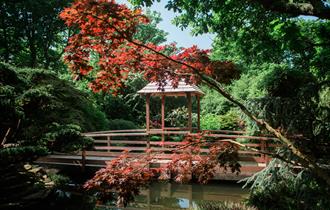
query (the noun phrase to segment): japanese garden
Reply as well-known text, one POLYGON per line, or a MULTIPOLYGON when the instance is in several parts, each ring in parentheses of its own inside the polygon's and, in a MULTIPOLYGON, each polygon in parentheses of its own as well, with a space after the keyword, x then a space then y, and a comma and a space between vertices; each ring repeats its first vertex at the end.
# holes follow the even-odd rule
POLYGON ((0 209, 98 210, 109 209, 122 209, 141 210, 145 209, 234 210, 278 210, 287 209, 326 210, 330 208, 330 0, 121 0, 2 0, 0 12, 0 112, 0 165, 0 209), (207 37, 211 37, 210 44, 204 47, 207 37), (171 15, 170 22, 163 25, 171 15), (181 31, 190 31, 188 35, 181 31))

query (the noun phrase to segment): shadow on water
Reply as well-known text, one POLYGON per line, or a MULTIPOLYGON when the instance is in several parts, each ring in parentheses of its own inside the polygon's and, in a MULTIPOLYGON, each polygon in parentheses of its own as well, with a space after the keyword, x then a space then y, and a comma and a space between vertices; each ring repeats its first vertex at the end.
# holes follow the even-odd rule
POLYGON ((66 169, 64 174, 70 177, 73 182, 70 188, 55 192, 56 195, 50 197, 47 201, 43 203, 42 207, 47 207, 48 210, 57 210, 61 209, 66 210, 76 209, 87 210, 158 210, 193 209, 200 204, 207 202, 213 202, 226 201, 239 202, 247 198, 249 193, 247 189, 242 189, 243 184, 239 184, 235 181, 213 181, 208 184, 203 185, 194 183, 188 184, 167 183, 157 182, 152 183, 148 188, 141 191, 140 195, 136 197, 135 201, 125 208, 118 208, 113 205, 95 205, 96 200, 85 192, 81 187, 82 184, 93 176, 95 171, 86 171, 85 174, 71 168, 71 170, 66 169))
POLYGON ((156 182, 152 184, 148 189, 142 190, 141 194, 136 197, 136 201, 128 206, 127 208, 117 208, 113 206, 107 205, 98 206, 97 208, 98 210, 109 209, 117 210, 121 209, 130 210, 144 210, 155 209, 166 210, 185 209, 189 209, 195 207, 204 202, 225 201, 239 202, 244 200, 248 195, 248 190, 242 189, 242 185, 235 183, 237 182, 221 181, 215 181, 205 185, 197 184, 188 184, 166 183, 162 183, 156 182))

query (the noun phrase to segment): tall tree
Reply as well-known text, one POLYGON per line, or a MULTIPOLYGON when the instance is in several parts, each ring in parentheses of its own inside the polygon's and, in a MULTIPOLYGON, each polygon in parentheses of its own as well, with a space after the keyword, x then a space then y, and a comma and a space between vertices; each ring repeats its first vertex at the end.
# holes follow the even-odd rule
POLYGON ((50 65, 57 65, 60 59, 63 48, 68 37, 67 33, 68 33, 62 20, 58 19, 58 15, 65 6, 68 6, 71 0, 66 0, 62 1, 54 0, 49 1, 43 0, 21 0, 17 1, 3 0, 0 4, 0 25, 0 43, 1 41, 0 57, 6 62, 13 63, 22 66, 49 68, 50 65))

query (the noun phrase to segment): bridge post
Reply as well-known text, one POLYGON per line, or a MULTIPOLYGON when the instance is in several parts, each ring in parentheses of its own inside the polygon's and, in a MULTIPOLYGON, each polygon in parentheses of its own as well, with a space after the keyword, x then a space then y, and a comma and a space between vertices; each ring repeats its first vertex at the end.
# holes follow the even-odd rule
MULTIPOLYGON (((110 140, 111 142, 111 137, 109 136, 107 136, 107 147, 111 148, 110 147, 111 145, 110 140)), ((106 150, 109 152, 110 152, 110 149, 106 150)))
POLYGON ((87 149, 83 148, 82 153, 82 160, 81 171, 84 172, 85 172, 86 160, 86 150, 87 149))
POLYGON ((162 95, 161 102, 161 125, 162 135, 161 133, 162 137, 162 144, 163 146, 161 147, 164 147, 165 137, 165 133, 164 135, 165 129, 165 95, 162 95))
POLYGON ((146 144, 148 150, 149 148, 150 150, 150 134, 148 132, 147 137, 147 146, 146 144))
MULTIPOLYGON (((261 151, 265 152, 266 150, 266 141, 264 140, 260 140, 261 146, 261 151)), ((266 154, 261 154, 261 162, 266 163, 266 154)))
MULTIPOLYGON (((268 155, 266 153, 265 156, 265 161, 266 167, 268 164, 270 159, 268 155)), ((268 151, 268 144, 267 140, 264 141, 265 151, 269 152, 268 151)))
POLYGON ((188 105, 188 128, 189 132, 192 132, 192 102, 191 93, 187 93, 187 98, 188 102, 187 107, 188 105))
POLYGON ((195 96, 197 97, 197 132, 200 132, 200 96, 199 95, 195 96))

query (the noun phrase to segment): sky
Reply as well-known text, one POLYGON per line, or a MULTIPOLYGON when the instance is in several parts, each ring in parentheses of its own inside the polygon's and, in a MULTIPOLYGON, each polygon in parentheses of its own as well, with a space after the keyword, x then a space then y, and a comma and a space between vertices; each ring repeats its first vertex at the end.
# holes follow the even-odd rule
MULTIPOLYGON (((196 45, 201 49, 211 49, 212 40, 215 36, 211 34, 206 34, 198 36, 192 36, 190 33, 190 29, 186 29, 182 31, 180 28, 171 23, 171 20, 177 15, 172 11, 168 11, 165 7, 165 5, 166 1, 162 1, 160 2, 155 2, 150 9, 153 11, 156 11, 160 13, 163 20, 158 26, 159 26, 159 28, 169 33, 167 37, 168 43, 176 42, 177 43, 179 47, 191 47, 192 45, 196 45)), ((128 0, 117 0, 118 3, 124 3, 128 5, 131 5, 126 1, 128 0)))

